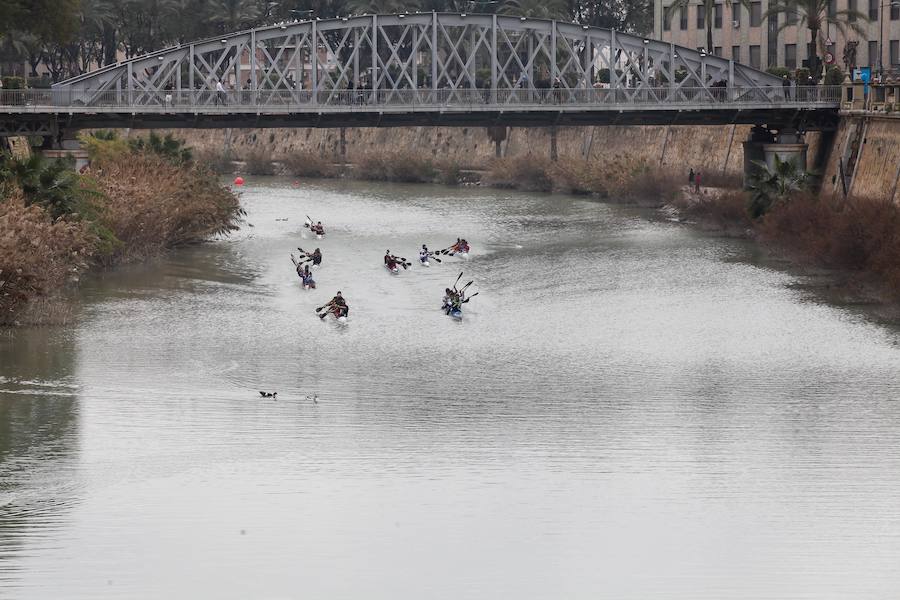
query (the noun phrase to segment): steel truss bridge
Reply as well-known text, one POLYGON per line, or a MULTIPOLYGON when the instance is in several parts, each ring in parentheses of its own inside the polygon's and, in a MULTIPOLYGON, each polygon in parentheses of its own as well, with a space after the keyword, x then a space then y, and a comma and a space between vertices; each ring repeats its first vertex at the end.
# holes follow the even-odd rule
POLYGON ((431 125, 478 126, 608 124, 766 124, 775 129, 783 127, 818 128, 830 126, 836 118, 840 97, 840 87, 783 88, 780 78, 705 52, 607 29, 540 19, 495 15, 420 13, 360 16, 283 23, 165 49, 96 70, 54 85, 51 90, 0 91, 0 135, 51 134, 62 128, 111 127, 317 127, 431 125))

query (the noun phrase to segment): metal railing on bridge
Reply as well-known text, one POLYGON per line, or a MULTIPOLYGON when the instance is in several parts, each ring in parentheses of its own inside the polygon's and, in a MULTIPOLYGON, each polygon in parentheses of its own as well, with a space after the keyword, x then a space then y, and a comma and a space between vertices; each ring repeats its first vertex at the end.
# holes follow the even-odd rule
POLYGON ((751 107, 756 108, 792 106, 799 108, 837 107, 841 99, 841 86, 816 86, 787 88, 771 87, 712 87, 701 88, 667 87, 558 89, 401 89, 389 90, 353 89, 331 90, 240 90, 220 92, 205 89, 148 91, 111 90, 94 95, 88 104, 78 92, 64 89, 34 90, 7 90, 0 92, 0 112, 9 114, 26 113, 168 113, 287 113, 317 111, 366 111, 373 110, 412 111, 439 111, 444 110, 489 111, 517 110, 524 111, 645 110, 668 110, 672 107, 706 109, 751 107))

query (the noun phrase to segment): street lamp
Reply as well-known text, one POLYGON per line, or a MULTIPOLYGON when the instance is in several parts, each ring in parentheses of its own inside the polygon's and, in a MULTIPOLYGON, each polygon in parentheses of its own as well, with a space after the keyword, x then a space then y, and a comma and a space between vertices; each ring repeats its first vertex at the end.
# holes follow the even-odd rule
POLYGON ((900 6, 900 2, 896 1, 890 1, 882 4, 879 9, 879 73, 883 73, 884 70, 883 65, 883 57, 884 23, 884 8, 888 7, 892 8, 896 6, 900 6))

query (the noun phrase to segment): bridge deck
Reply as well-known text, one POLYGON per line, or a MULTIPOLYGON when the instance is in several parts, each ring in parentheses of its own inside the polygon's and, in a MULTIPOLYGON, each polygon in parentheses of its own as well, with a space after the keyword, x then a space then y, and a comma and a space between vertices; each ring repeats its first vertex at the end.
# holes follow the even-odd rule
POLYGON ((53 120, 80 127, 286 127, 386 126, 422 124, 471 126, 490 125, 659 124, 786 123, 804 119, 812 128, 829 125, 839 106, 840 88, 819 86, 786 91, 780 88, 677 88, 542 90, 503 89, 413 90, 286 91, 235 91, 222 94, 207 90, 167 90, 156 92, 109 91, 98 96, 87 106, 65 91, 53 90, 7 91, 0 93, 0 114, 18 120, 53 120))

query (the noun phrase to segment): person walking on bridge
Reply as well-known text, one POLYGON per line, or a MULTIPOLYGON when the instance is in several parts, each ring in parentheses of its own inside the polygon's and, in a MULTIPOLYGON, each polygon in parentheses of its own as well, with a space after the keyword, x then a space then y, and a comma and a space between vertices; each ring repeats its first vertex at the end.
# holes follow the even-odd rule
POLYGON ((217 105, 221 104, 225 106, 226 102, 227 93, 221 81, 222 80, 217 80, 215 85, 216 95, 216 99, 215 104, 217 105))
POLYGON ((786 73, 783 77, 782 83, 784 99, 788 101, 791 99, 790 91, 791 87, 791 82, 789 77, 786 73))

